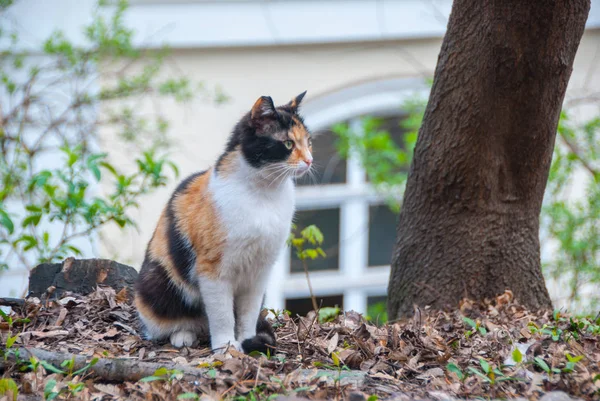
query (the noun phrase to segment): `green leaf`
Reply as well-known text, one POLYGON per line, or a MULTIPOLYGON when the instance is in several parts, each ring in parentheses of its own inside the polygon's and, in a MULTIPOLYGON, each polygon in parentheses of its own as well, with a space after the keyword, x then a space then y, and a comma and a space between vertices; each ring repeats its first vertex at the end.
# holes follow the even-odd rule
POLYGON ((450 372, 454 373, 461 381, 464 379, 464 374, 460 368, 456 364, 452 363, 448 363, 446 367, 446 369, 450 372))
POLYGON ((8 214, 2 209, 0 209, 0 224, 6 228, 9 233, 9 234, 13 234, 14 230, 14 225, 8 214))
POLYGON ((467 317, 463 317, 463 321, 469 326, 473 328, 475 328, 477 327, 477 323, 473 320, 467 317))
POLYGON ((54 389, 57 383, 56 380, 52 379, 51 378, 46 384, 44 388, 44 398, 48 400, 51 399, 50 396, 52 394, 58 394, 54 392, 54 389))
POLYGON ((0 310, 0 317, 2 317, 5 322, 9 323, 9 326, 12 325, 12 318, 5 313, 1 308, 0 310))
POLYGON ((177 396, 177 399, 200 399, 200 398, 196 393, 190 392, 186 392, 188 393, 183 393, 177 396))
POLYGON ((319 321, 322 323, 332 321, 339 315, 341 311, 339 307, 324 307, 319 310, 319 321))
POLYGON ((484 379, 487 382, 491 381, 490 380, 488 376, 487 376, 477 369, 472 367, 469 367, 468 370, 480 377, 484 379))
POLYGON ((333 351, 331 355, 334 365, 337 367, 341 366, 340 365, 340 360, 338 355, 334 352, 333 351))
POLYGON ((78 248, 72 245, 66 245, 66 249, 70 250, 74 255, 81 256, 83 255, 82 251, 78 248))
POLYGON ((88 166, 89 169, 92 173, 98 182, 101 178, 101 172, 97 164, 93 163, 88 166))
POLYGON ((175 175, 175 177, 179 177, 179 170, 176 164, 170 161, 167 162, 167 163, 171 168, 173 171, 175 175))
POLYGON ((547 373, 550 373, 551 371, 549 367, 545 361, 541 358, 539 357, 535 357, 534 360, 535 364, 538 366, 547 373))
POLYGON ((560 317, 560 309, 555 309, 553 312, 553 319, 556 321, 558 321, 560 317))
POLYGON ((153 376, 147 376, 149 377, 145 377, 141 379, 140 378, 140 382, 151 382, 160 380, 164 380, 166 379, 165 377, 153 376))
POLYGON ((13 336, 8 336, 7 340, 6 341, 6 347, 7 349, 12 347, 17 339, 18 339, 19 335, 18 333, 17 335, 13 336))
POLYGON ((307 240, 312 244, 314 245, 316 244, 321 245, 324 239, 324 237, 322 233, 319 228, 315 225, 309 225, 309 226, 302 230, 301 232, 301 236, 307 240))
POLYGON ((489 374, 491 370, 490 367, 489 363, 485 360, 481 358, 480 357, 479 362, 483 370, 486 374, 489 374))
POLYGON ((163 367, 161 367, 154 372, 154 376, 164 376, 168 375, 169 372, 167 368, 163 367))
POLYGON ((27 251, 37 246, 38 242, 36 238, 30 235, 23 235, 15 241, 15 244, 24 243, 23 251, 27 251))
POLYGON ((33 225, 34 227, 38 225, 41 219, 42 215, 40 214, 35 214, 27 216, 22 223, 22 227, 26 227, 30 225, 33 225))
POLYGON ((0 379, 0 396, 8 396, 7 392, 8 393, 12 393, 12 401, 16 401, 18 396, 18 387, 16 383, 13 379, 7 378, 4 378, 0 379))
POLYGON ((307 249, 303 251, 304 258, 309 258, 312 260, 316 259, 318 256, 318 252, 314 249, 307 249))
POLYGON ((517 363, 521 363, 523 356, 521 352, 518 348, 515 348, 513 352, 512 351, 512 356, 513 360, 517 363))
POLYGON ((118 177, 119 175, 119 173, 117 171, 110 163, 106 162, 97 163, 114 175, 112 176, 118 177))
POLYGON ((55 367, 51 364, 46 361, 42 360, 40 360, 40 364, 48 371, 53 372, 51 373, 65 374, 67 373, 55 367))
POLYGON ((99 359, 97 357, 95 358, 94 358, 85 366, 78 370, 74 372, 73 373, 74 376, 82 374, 85 372, 97 363, 99 359))

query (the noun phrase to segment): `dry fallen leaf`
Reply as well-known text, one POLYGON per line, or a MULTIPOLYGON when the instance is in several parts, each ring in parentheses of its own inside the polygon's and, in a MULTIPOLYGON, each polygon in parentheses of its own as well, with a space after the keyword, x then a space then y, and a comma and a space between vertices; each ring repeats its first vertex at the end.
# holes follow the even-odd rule
MULTIPOLYGON (((559 388, 585 401, 593 400, 600 384, 600 338, 589 331, 581 330, 577 338, 565 338, 570 329, 569 316, 565 314, 565 321, 555 321, 550 313, 528 311, 507 295, 486 302, 462 301, 462 310, 438 312, 422 308, 418 324, 412 319, 379 326, 365 320, 359 313, 347 312, 331 322, 320 324, 313 313, 308 317, 295 320, 286 315, 277 316, 278 347, 270 359, 250 357, 232 349, 225 355, 211 355, 207 340, 194 347, 175 349, 167 343, 147 341, 140 337, 135 308, 111 288, 101 287, 88 296, 65 294, 62 300, 28 303, 27 315, 13 317, 31 319, 20 334, 17 346, 84 355, 88 361, 93 357, 118 358, 131 363, 134 370, 139 361, 170 367, 201 367, 205 373, 195 381, 173 379, 150 382, 123 382, 113 387, 90 375, 81 383, 84 387, 73 399, 107 400, 112 399, 139 401, 150 399, 175 400, 180 393, 202 394, 202 399, 247 397, 255 385, 260 385, 261 399, 285 390, 289 395, 299 388, 298 396, 310 399, 349 399, 352 392, 377 395, 382 399, 402 394, 402 401, 441 398, 485 398, 490 396, 490 385, 469 371, 469 366, 481 370, 479 358, 487 360, 491 366, 520 379, 494 383, 495 394, 509 399, 526 395, 532 401, 536 401, 551 388, 559 388), (539 356, 554 368, 561 369, 565 366, 567 352, 573 356, 585 355, 572 372, 549 377, 532 363, 504 366, 516 345, 521 347, 534 344, 522 353, 524 359, 539 356), (484 323, 489 330, 485 335, 480 330, 467 336, 463 316, 484 323), (530 321, 538 328, 558 326, 564 335, 556 342, 548 335, 528 328, 530 321), (338 355, 344 367, 340 372, 342 387, 334 385, 333 379, 338 373, 331 369, 333 351, 338 355), (447 363, 453 363, 468 376, 462 381, 447 371, 447 363)), ((12 368, 12 375, 22 390, 33 393, 34 398, 42 399, 45 384, 51 378, 57 381, 55 391, 66 387, 70 381, 59 375, 48 375, 43 368, 38 370, 37 385, 24 383, 37 380, 31 375, 12 368)), ((7 334, 1 331, 3 341, 7 334)))
POLYGON ((95 340, 101 340, 105 338, 111 338, 119 334, 119 331, 114 327, 110 327, 106 332, 99 334, 94 335, 91 337, 95 340))
POLYGON ((69 334, 69 331, 65 330, 55 330, 46 332, 38 331, 33 331, 22 333, 24 334, 28 333, 35 337, 42 339, 45 338, 51 338, 56 337, 65 336, 69 334))

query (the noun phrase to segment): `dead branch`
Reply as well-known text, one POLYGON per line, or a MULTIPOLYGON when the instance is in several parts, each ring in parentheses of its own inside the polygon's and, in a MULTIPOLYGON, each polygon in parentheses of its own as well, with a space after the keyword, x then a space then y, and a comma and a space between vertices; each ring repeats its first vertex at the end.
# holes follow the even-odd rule
POLYGON ((589 172, 595 177, 600 175, 600 171, 595 169, 587 160, 581 153, 579 149, 564 135, 559 135, 562 140, 572 153, 582 165, 589 172))
POLYGON ((6 306, 14 308, 19 307, 23 307, 25 304, 25 300, 20 298, 0 298, 0 306, 6 306))
MULTIPOLYGON (((137 381, 145 377, 152 376, 157 369, 162 368, 179 371, 183 374, 183 378, 190 381, 197 380, 209 370, 170 363, 165 363, 143 362, 136 358, 127 359, 123 358, 99 358, 96 364, 90 367, 87 372, 106 381, 112 382, 137 381)), ((45 361, 53 365, 59 369, 64 369, 60 367, 62 361, 74 359, 74 363, 73 370, 78 370, 87 366, 91 358, 86 356, 67 353, 59 353, 36 348, 26 348, 22 347, 16 349, 20 359, 28 360, 32 356, 39 360, 45 361)), ((0 360, 0 372, 5 371, 7 367, 6 362, 0 360)), ((14 355, 8 359, 14 362, 14 355)))

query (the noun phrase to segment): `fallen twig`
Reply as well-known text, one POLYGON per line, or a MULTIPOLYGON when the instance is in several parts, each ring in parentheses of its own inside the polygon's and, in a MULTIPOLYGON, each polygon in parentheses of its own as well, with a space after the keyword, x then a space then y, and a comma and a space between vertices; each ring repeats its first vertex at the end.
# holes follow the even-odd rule
POLYGON ((20 298, 0 298, 0 306, 6 306, 15 308, 16 307, 23 307, 25 304, 25 300, 20 298))
MULTIPOLYGON (((152 376, 156 370, 163 367, 170 370, 176 370, 182 372, 184 380, 196 380, 206 373, 207 369, 198 368, 170 363, 164 363, 142 362, 137 359, 109 358, 99 358, 96 364, 88 369, 89 373, 106 381, 114 382, 133 381, 137 381, 145 377, 152 376)), ((45 361, 55 366, 60 369, 60 364, 66 360, 74 360, 73 370, 78 370, 87 366, 91 358, 87 356, 79 355, 68 353, 59 353, 36 348, 17 348, 18 352, 19 358, 27 360, 32 356, 39 360, 45 361)), ((0 360, 0 371, 6 370, 6 362, 0 360)))

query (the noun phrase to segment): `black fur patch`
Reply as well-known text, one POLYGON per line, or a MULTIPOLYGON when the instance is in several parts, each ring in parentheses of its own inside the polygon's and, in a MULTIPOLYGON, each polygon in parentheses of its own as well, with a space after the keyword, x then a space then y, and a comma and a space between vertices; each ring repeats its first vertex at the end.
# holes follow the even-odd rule
POLYGON ((256 168, 258 168, 270 163, 278 162, 282 162, 288 159, 292 151, 286 148, 282 142, 269 137, 245 137, 242 143, 242 152, 245 158, 250 165, 256 168))
POLYGON ((206 173, 206 170, 192 175, 188 177, 179 184, 168 203, 167 210, 168 230, 167 234, 168 238, 169 251, 174 265, 180 275, 186 281, 193 285, 197 284, 190 279, 190 269, 194 266, 196 259, 196 255, 189 242, 176 227, 176 217, 173 205, 173 201, 178 194, 184 193, 189 185, 198 177, 206 173))
POLYGON ((164 268, 157 262, 152 260, 147 253, 139 277, 135 285, 135 289, 142 300, 157 316, 170 319, 185 318, 198 318, 206 315, 202 302, 191 306, 184 301, 180 291, 175 284, 171 282, 164 268))
POLYGON ((259 318, 257 322, 257 335, 251 338, 244 340, 241 345, 244 352, 248 354, 255 351, 265 354, 269 353, 273 355, 276 349, 276 339, 274 331, 270 323, 265 318, 259 318))
POLYGON ((283 142, 282 138, 276 138, 277 134, 288 131, 294 126, 298 124, 303 124, 302 118, 293 111, 288 105, 277 108, 277 113, 273 116, 270 124, 261 125, 257 126, 251 119, 250 113, 246 114, 236 125, 230 138, 227 144, 225 153, 233 151, 237 146, 241 147, 242 154, 248 163, 255 168, 259 168, 271 163, 284 161, 288 159, 292 151, 286 148, 283 142))

